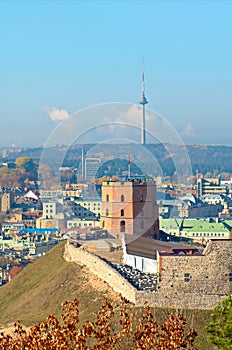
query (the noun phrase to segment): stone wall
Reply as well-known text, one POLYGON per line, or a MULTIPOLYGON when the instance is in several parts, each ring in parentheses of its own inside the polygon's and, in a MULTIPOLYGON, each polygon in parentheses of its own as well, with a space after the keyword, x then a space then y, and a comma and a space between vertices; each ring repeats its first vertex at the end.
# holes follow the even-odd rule
POLYGON ((65 247, 64 258, 67 261, 71 262, 75 262, 79 264, 84 265, 92 272, 107 283, 108 285, 112 287, 114 291, 120 293, 123 297, 127 299, 133 303, 135 303, 135 299, 136 289, 125 279, 114 269, 112 268, 106 263, 101 259, 95 255, 81 248, 76 248, 72 245, 67 242, 65 247))
POLYGON ((175 256, 171 255, 165 256, 160 255, 159 262, 159 271, 161 275, 159 286, 160 291, 167 291, 176 290, 180 293, 200 293, 204 295, 227 295, 230 293, 231 283, 229 280, 229 274, 232 270, 232 240, 226 240, 220 241, 218 240, 211 240, 207 248, 202 256, 194 255, 183 255, 175 256), (189 274, 189 282, 184 282, 184 274, 189 274))
POLYGON ((228 275, 228 270, 232 265, 232 241, 226 241, 220 242, 216 241, 211 243, 210 249, 205 256, 169 256, 163 257, 161 281, 158 284, 157 292, 152 292, 138 291, 115 270, 97 256, 86 251, 81 248, 76 248, 67 242, 64 255, 65 261, 73 261, 79 264, 86 265, 92 272, 111 286, 113 290, 119 293, 125 298, 139 306, 143 306, 146 301, 150 306, 180 309, 213 309, 216 305, 219 302, 229 294, 230 286, 228 275), (184 282, 184 271, 191 274, 190 282, 184 282))

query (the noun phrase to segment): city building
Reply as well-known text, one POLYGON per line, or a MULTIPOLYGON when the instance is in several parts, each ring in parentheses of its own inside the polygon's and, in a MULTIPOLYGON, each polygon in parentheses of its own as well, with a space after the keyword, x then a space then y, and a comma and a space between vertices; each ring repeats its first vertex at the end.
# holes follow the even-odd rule
POLYGON ((42 255, 44 254, 58 243, 62 238, 60 234, 58 229, 54 228, 36 229, 38 228, 22 228, 21 230, 13 234, 9 237, 5 237, 0 240, 0 247, 2 250, 9 249, 13 249, 19 251, 24 250, 28 248, 29 254, 42 255))
POLYGON ((201 178, 198 178, 197 181, 197 194, 198 198, 205 195, 212 194, 219 194, 226 195, 228 191, 227 187, 226 185, 222 185, 220 181, 220 178, 209 178, 205 179, 201 178))
POLYGON ((89 180, 93 178, 96 178, 99 167, 100 169, 101 163, 101 159, 99 158, 85 158, 85 168, 84 172, 85 176, 84 175, 85 179, 89 180))
POLYGON ((54 218, 55 218, 55 217, 57 213, 57 202, 53 201, 46 201, 48 202, 43 202, 43 218, 49 219, 54 218))
POLYGON ((99 197, 92 197, 84 196, 72 201, 71 202, 71 208, 74 214, 77 218, 82 219, 91 218, 100 219, 101 211, 101 201, 99 197))
POLYGON ((153 274, 157 273, 157 251, 159 250, 170 249, 176 244, 172 242, 165 242, 158 240, 148 238, 143 236, 139 236, 139 237, 135 239, 130 235, 124 234, 122 238, 123 260, 123 264, 130 266, 134 269, 137 269, 143 272, 149 273, 153 273, 153 274))
POLYGON ((159 210, 159 214, 164 218, 172 218, 176 217, 185 218, 194 218, 213 217, 217 217, 223 208, 223 205, 219 203, 212 204, 205 202, 205 203, 199 199, 195 202, 183 199, 184 198, 176 199, 166 199, 158 200, 159 210))
POLYGON ((99 167, 100 169, 101 164, 101 160, 100 158, 90 157, 86 157, 86 155, 84 149, 82 149, 82 171, 82 176, 84 179, 91 180, 92 178, 96 178, 99 167))
POLYGON ((42 212, 40 211, 35 211, 33 212, 18 212, 20 213, 15 212, 13 217, 9 220, 12 222, 18 223, 22 223, 25 227, 30 228, 35 228, 37 219, 38 219, 42 216, 42 212))
POLYGON ((100 227, 100 223, 99 220, 93 219, 84 219, 72 218, 67 220, 67 228, 74 228, 91 227, 100 227))
POLYGON ((25 227, 23 223, 9 222, 3 222, 1 226, 2 226, 2 234, 0 235, 5 236, 12 234, 18 233, 21 229, 25 227))
POLYGON ((169 235, 170 241, 172 238, 184 239, 182 240, 190 239, 204 244, 211 239, 232 239, 232 220, 225 220, 217 218, 199 219, 172 218, 160 218, 160 229, 169 235))
POLYGON ((154 238, 159 238, 158 206, 156 202, 156 187, 155 182, 148 182, 144 180, 132 180, 130 181, 107 181, 102 183, 102 199, 101 222, 101 227, 109 232, 112 236, 117 237, 125 233, 132 235, 142 235, 154 238))
POLYGON ((10 210, 13 202, 13 196, 12 192, 4 192, 6 193, 1 193, 0 198, 1 206, 1 210, 2 212, 6 212, 10 210))

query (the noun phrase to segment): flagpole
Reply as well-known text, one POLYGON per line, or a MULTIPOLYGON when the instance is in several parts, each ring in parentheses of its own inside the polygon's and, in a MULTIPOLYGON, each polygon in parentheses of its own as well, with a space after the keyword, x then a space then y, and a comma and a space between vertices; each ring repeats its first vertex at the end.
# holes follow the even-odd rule
POLYGON ((130 152, 128 155, 128 178, 130 178, 130 171, 131 173, 130 168, 130 152))

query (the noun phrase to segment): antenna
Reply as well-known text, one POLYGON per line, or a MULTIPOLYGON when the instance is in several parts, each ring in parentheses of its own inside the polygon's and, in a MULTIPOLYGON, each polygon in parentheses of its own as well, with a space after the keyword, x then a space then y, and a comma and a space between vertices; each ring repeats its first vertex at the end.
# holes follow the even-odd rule
POLYGON ((128 153, 128 179, 130 179, 131 173, 131 169, 130 162, 131 164, 130 159, 130 153, 128 153))
POLYGON ((144 69, 144 58, 142 61, 142 95, 140 101, 139 99, 139 104, 143 105, 142 106, 143 113, 142 114, 142 122, 141 139, 141 144, 146 144, 146 135, 145 130, 146 132, 145 125, 145 106, 148 102, 145 96, 145 86, 144 69))
POLYGON ((144 74, 144 58, 142 61, 142 96, 144 99, 145 95, 145 89, 144 74))

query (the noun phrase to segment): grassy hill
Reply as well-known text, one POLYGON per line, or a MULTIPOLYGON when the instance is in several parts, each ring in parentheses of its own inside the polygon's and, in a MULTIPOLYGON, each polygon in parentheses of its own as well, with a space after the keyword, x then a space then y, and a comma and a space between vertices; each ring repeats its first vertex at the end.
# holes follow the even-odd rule
POLYGON ((19 319, 25 325, 31 325, 39 322, 46 318, 51 313, 58 315, 60 313, 61 303, 67 300, 71 301, 76 297, 80 302, 81 317, 84 319, 96 310, 105 296, 111 299, 119 297, 104 282, 98 279, 85 268, 73 263, 67 263, 63 258, 64 242, 62 242, 44 256, 28 266, 9 283, 0 288, 0 325, 9 324, 19 319))
MULTIPOLYGON (((80 319, 81 323, 92 318, 94 312, 96 312, 101 304, 102 299, 106 297, 111 300, 120 300, 119 295, 112 290, 109 286, 94 275, 85 267, 72 263, 66 262, 63 257, 64 246, 65 242, 62 242, 44 256, 27 267, 14 278, 11 282, 0 288, 0 326, 3 327, 13 323, 19 319, 23 325, 30 326, 43 320, 50 314, 60 315, 61 303, 67 300, 71 301, 76 297, 79 301, 80 319)), ((209 321, 210 311, 195 311, 181 310, 188 321, 188 327, 194 327, 199 335, 197 339, 196 345, 199 350, 203 350, 212 349, 212 346, 206 345, 206 335, 204 331, 204 327, 209 321)), ((171 310, 161 309, 155 309, 154 312, 158 323, 165 321, 168 314, 171 310)), ((174 312, 180 310, 173 310, 174 312)))

